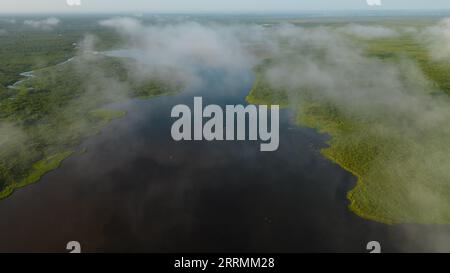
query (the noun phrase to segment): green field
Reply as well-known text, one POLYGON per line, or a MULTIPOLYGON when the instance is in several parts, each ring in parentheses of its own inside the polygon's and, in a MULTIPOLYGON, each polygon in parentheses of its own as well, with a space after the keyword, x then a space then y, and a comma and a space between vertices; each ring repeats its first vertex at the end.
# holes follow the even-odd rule
MULTIPOLYGON (((387 100, 385 109, 373 109, 364 104, 347 109, 350 104, 343 104, 337 99, 332 99, 329 95, 310 88, 286 89, 272 86, 267 79, 266 72, 284 61, 287 56, 274 56, 255 69, 256 81, 247 99, 249 103, 262 104, 279 104, 296 110, 296 121, 299 125, 315 128, 320 132, 330 135, 329 146, 321 151, 323 155, 354 175, 358 180, 356 186, 348 193, 349 207, 352 211, 364 218, 388 224, 407 223, 434 224, 450 224, 450 144, 450 127, 447 120, 450 107, 450 62, 431 60, 424 43, 408 34, 397 37, 370 40, 370 42, 356 41, 364 50, 365 57, 377 63, 401 66, 403 60, 407 59, 419 68, 425 79, 418 77, 410 77, 407 72, 399 75, 405 86, 421 87, 421 94, 412 93, 402 95, 402 99, 410 99, 420 106, 417 110, 411 109, 399 110, 387 100)), ((292 59, 293 53, 289 52, 288 58, 292 59)))

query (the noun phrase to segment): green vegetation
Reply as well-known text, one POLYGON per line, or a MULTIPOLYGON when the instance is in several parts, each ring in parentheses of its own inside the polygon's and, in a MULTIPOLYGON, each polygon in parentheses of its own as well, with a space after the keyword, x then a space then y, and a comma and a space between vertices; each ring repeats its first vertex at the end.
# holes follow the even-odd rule
POLYGON ((130 59, 109 57, 99 54, 80 51, 74 44, 83 38, 84 33, 91 31, 97 38, 96 49, 105 50, 120 44, 120 39, 109 32, 98 28, 98 18, 82 20, 66 18, 63 25, 49 31, 33 30, 21 25, 8 26, 6 22, 1 27, 9 32, 0 39, 0 199, 7 197, 16 189, 38 181, 46 173, 58 167, 62 161, 74 153, 81 142, 88 137, 99 132, 110 121, 123 117, 127 112, 119 109, 112 109, 111 104, 134 98, 148 98, 177 92, 180 87, 175 85, 168 85, 157 79, 147 78, 137 78, 132 72, 132 67, 136 67, 136 62, 130 59), (33 77, 26 78, 13 89, 5 87, 25 78, 18 74, 33 70, 33 77))
POLYGON ((264 75, 265 69, 269 68, 274 62, 270 59, 266 59, 261 65, 254 68, 255 74, 255 81, 254 86, 250 93, 246 99, 248 103, 255 104, 280 105, 281 109, 289 106, 289 100, 288 93, 284 90, 274 90, 270 85, 265 82, 264 75))
POLYGON ((377 40, 370 44, 367 48, 368 55, 384 59, 396 58, 396 57, 401 56, 413 59, 420 67, 422 71, 432 83, 434 83, 438 90, 440 90, 450 94, 450 81, 448 76, 450 69, 450 62, 443 62, 433 61, 430 57, 427 50, 423 44, 419 43, 415 37, 405 35, 401 37, 377 40))
POLYGON ((63 22, 54 29, 50 30, 37 30, 24 25, 22 21, 31 18, 25 18, 17 17, 16 22, 12 23, 5 20, 0 20, 0 29, 4 30, 7 34, 0 37, 0 91, 5 87, 12 84, 21 78, 20 72, 35 70, 60 63, 75 55, 80 42, 86 34, 94 34, 97 38, 96 48, 99 50, 104 50, 120 46, 121 40, 114 32, 100 27, 98 23, 99 18, 92 17, 82 18, 76 18, 68 17, 64 18, 63 22))
POLYGON ((61 161, 70 155, 84 138, 99 132, 101 128, 112 120, 123 117, 126 113, 123 111, 104 108, 108 104, 135 97, 143 97, 147 98, 176 91, 173 87, 168 87, 157 81, 150 81, 137 84, 128 75, 126 68, 132 60, 115 58, 98 55, 87 54, 76 58, 69 62, 36 71, 34 77, 22 82, 16 89, 10 89, 3 94, 0 103, 0 115, 2 140, 0 154, 0 178, 2 191, 0 197, 7 197, 13 189, 36 181, 45 173, 57 167, 61 161))
POLYGON ((127 114, 126 113, 125 111, 120 111, 108 109, 97 109, 92 111, 88 114, 94 119, 98 119, 97 120, 106 122, 107 123, 115 119, 118 119, 123 117, 127 114))
MULTIPOLYGON (((428 126, 414 127, 416 121, 409 121, 408 117, 390 116, 382 111, 375 113, 350 113, 339 104, 325 96, 318 96, 316 90, 286 90, 272 87, 265 77, 265 72, 278 63, 276 58, 267 61, 256 69, 256 80, 253 88, 247 98, 248 102, 262 104, 279 104, 292 107, 297 111, 297 124, 314 128, 320 132, 330 134, 329 146, 321 151, 324 156, 336 163, 357 177, 358 183, 348 194, 351 210, 362 217, 387 224, 406 223, 437 224, 450 224, 450 149, 449 139, 450 127, 440 126, 437 120, 429 120, 428 126), (299 100, 289 100, 290 96, 299 100)), ((408 36, 374 40, 365 45, 367 57, 394 63, 401 59, 406 58, 414 60, 430 83, 429 89, 424 90, 423 98, 432 101, 437 109, 450 107, 448 97, 442 94, 450 94, 450 63, 432 61, 422 43, 408 36)))
POLYGON ((29 174, 21 180, 17 182, 13 182, 7 185, 0 193, 0 199, 6 198, 12 194, 14 190, 28 185, 37 182, 42 176, 48 172, 53 170, 59 167, 62 161, 72 155, 73 151, 65 151, 67 152, 62 152, 49 157, 35 163, 29 171, 29 174))

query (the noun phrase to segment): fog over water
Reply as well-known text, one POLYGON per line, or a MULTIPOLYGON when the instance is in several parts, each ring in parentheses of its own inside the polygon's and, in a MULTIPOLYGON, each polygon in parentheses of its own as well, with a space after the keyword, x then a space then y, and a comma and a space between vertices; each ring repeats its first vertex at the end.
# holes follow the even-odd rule
MULTIPOLYGON (((432 250, 428 243, 436 234, 436 229, 418 228, 420 235, 412 242, 402 227, 391 227, 363 220, 347 210, 346 192, 354 185, 355 178, 320 155, 318 150, 325 146, 326 136, 317 134, 314 130, 292 126, 292 115, 283 110, 280 127, 280 149, 274 153, 260 153, 258 142, 174 142, 170 136, 170 127, 173 121, 169 118, 172 106, 181 103, 192 105, 192 95, 202 95, 206 104, 243 104, 253 79, 250 72, 241 73, 233 78, 234 86, 230 86, 228 80, 224 81, 223 71, 211 71, 201 75, 204 82, 203 88, 187 91, 180 95, 153 99, 146 101, 135 100, 126 105, 119 105, 129 111, 124 119, 112 122, 101 134, 90 139, 80 146, 88 148, 85 154, 73 156, 64 162, 60 168, 48 174, 38 183, 17 191, 12 197, 0 202, 0 210, 3 220, 0 224, 0 251, 65 251, 65 244, 73 239, 81 242, 84 251, 167 252, 186 251, 260 251, 268 252, 329 251, 364 251, 367 241, 380 240, 385 251, 403 251, 432 250)), ((438 233, 446 239, 449 235, 448 228, 438 233)))

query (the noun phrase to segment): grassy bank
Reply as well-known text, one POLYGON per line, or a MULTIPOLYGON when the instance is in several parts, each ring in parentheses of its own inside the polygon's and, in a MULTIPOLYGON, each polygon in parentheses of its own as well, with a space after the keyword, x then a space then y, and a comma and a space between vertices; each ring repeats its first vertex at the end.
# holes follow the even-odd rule
MULTIPOLYGON (((450 131, 450 126, 433 126, 433 120, 429 120, 429 127, 408 127, 408 116, 392 116, 385 113, 368 109, 350 113, 339 104, 325 96, 320 96, 313 90, 285 90, 273 87, 265 77, 267 71, 277 63, 277 59, 271 59, 256 69, 256 81, 247 99, 248 103, 265 104, 279 104, 291 107, 297 111, 296 121, 299 125, 314 128, 320 132, 330 135, 329 146, 321 151, 323 155, 357 177, 357 184, 348 194, 349 208, 361 217, 388 224, 405 223, 436 224, 450 224, 450 162, 447 157, 450 153, 448 136, 450 131), (404 123, 404 127, 398 125, 404 123)), ((421 43, 409 37, 397 37, 393 38, 374 40, 365 46, 367 57, 383 61, 392 62, 406 58, 415 61, 431 87, 420 96, 434 103, 438 107, 450 107, 446 94, 450 93, 450 67, 448 63, 432 61, 421 43)))
POLYGON ((144 79, 136 80, 130 74, 128 68, 135 65, 133 60, 109 57, 89 53, 77 57, 69 62, 40 69, 34 72, 35 77, 28 79, 20 84, 17 89, 11 89, 5 90, 0 99, 0 171, 0 199, 8 196, 16 189, 37 181, 46 173, 58 167, 61 162, 72 154, 84 139, 101 131, 103 127, 113 120, 121 118, 127 113, 119 109, 110 109, 106 106, 136 98, 150 98, 156 96, 171 94, 178 91, 178 87, 167 85, 155 79, 144 79))

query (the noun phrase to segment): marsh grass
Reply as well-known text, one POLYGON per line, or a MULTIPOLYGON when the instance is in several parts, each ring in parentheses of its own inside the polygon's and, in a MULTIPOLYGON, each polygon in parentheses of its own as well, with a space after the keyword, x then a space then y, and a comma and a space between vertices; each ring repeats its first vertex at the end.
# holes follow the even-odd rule
MULTIPOLYGON (((327 99, 309 95, 310 90, 297 90, 296 94, 300 99, 292 101, 288 91, 273 88, 264 78, 264 73, 276 60, 266 62, 255 70, 256 81, 247 99, 248 103, 263 104, 279 104, 293 108, 297 111, 296 121, 299 125, 314 128, 322 133, 330 135, 329 146, 321 151, 323 155, 357 177, 357 184, 348 194, 349 208, 361 217, 388 224, 407 223, 434 224, 450 224, 450 161, 446 155, 450 154, 448 135, 450 128, 435 128, 431 131, 412 128, 403 131, 392 126, 398 123, 395 117, 380 115, 368 118, 364 115, 350 115, 338 105, 327 99)), ((433 61, 429 56, 423 44, 409 36, 403 36, 394 38, 373 40, 364 46, 367 57, 394 62, 401 58, 409 58, 416 62, 431 85, 428 90, 424 90, 424 94, 433 97, 436 101, 441 99, 445 101, 450 93, 450 63, 433 61)))
POLYGON ((108 105, 136 98, 148 98, 178 92, 174 87, 165 85, 160 81, 148 80, 138 84, 130 78, 127 68, 132 60, 103 56, 78 56, 73 61, 40 69, 34 72, 35 76, 19 84, 18 89, 9 89, 0 100, 0 123, 5 125, 0 127, 1 139, 6 141, 0 142, 0 199, 11 195, 14 190, 37 181, 46 173, 57 168, 62 161, 73 153, 81 142, 90 136, 97 134, 111 121, 125 116, 126 112, 120 109, 109 109, 108 105))

